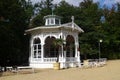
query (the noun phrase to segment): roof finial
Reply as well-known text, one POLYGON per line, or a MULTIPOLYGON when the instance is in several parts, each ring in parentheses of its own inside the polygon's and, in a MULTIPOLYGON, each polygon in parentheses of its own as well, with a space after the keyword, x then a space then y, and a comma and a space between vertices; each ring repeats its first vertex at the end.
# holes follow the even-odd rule
POLYGON ((72 21, 73 23, 74 21, 74 16, 71 17, 72 21))
POLYGON ((74 16, 71 17, 72 21, 72 28, 74 28, 74 16))
POLYGON ((53 13, 54 9, 54 6, 52 6, 52 15, 54 15, 54 11, 53 13))
POLYGON ((53 14, 53 7, 52 9, 52 16, 53 14))

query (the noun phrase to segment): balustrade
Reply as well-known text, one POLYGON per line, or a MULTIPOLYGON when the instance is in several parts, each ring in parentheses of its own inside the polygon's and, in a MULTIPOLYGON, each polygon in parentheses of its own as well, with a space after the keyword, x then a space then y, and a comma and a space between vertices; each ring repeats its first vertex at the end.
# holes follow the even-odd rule
MULTIPOLYGON (((44 57, 43 62, 56 62, 57 60, 57 58, 56 57, 53 57, 49 58, 45 58, 44 57)), ((77 58, 73 57, 66 57, 66 62, 73 62, 77 61, 77 58)), ((41 62, 42 60, 42 58, 32 58, 31 61, 37 61, 41 62)), ((59 58, 60 63, 62 60, 63 62, 63 58, 59 58)))
POLYGON ((66 60, 68 62, 72 62, 77 61, 77 58, 73 57, 67 57, 66 60))
POLYGON ((57 60, 57 58, 44 58, 44 62, 56 62, 57 60))
POLYGON ((32 58, 32 61, 41 61, 41 58, 32 58))

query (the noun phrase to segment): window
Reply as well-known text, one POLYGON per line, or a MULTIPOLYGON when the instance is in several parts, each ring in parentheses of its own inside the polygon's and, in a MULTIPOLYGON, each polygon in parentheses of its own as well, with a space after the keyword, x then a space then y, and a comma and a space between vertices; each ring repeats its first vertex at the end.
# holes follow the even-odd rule
POLYGON ((35 38, 33 45, 33 58, 41 58, 41 47, 40 43, 41 43, 39 38, 35 38))
POLYGON ((54 23, 54 19, 51 19, 51 25, 55 24, 54 23))
POLYGON ((49 25, 49 18, 47 21, 47 25, 49 25))
POLYGON ((57 19, 55 19, 56 24, 59 24, 59 20, 57 19))

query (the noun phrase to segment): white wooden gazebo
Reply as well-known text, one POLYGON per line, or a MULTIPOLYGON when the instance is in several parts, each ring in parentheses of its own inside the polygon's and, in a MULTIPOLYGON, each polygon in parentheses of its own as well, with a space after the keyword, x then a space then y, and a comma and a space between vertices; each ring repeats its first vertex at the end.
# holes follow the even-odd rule
POLYGON ((79 33, 84 32, 78 25, 74 23, 74 17, 72 17, 72 22, 64 24, 61 24, 61 18, 59 16, 53 15, 48 15, 44 17, 45 22, 45 26, 40 26, 26 30, 27 35, 28 34, 31 34, 30 45, 30 52, 29 61, 29 65, 34 68, 53 68, 53 63, 55 63, 57 59, 57 54, 59 54, 60 69, 61 68, 74 67, 81 66, 80 63, 80 53, 78 49, 79 48, 78 35, 79 33), (64 44, 61 47, 61 49, 55 49, 53 46, 53 41, 56 39, 61 39, 65 40, 64 44), (63 49, 63 46, 66 46, 66 49, 63 49))

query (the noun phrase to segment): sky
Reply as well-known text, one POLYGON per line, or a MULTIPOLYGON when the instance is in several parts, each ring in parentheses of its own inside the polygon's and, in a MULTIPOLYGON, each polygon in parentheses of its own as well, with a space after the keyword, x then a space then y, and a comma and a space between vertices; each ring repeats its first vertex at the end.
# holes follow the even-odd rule
MULTIPOLYGON (((118 1, 120 4, 120 0, 92 0, 95 2, 100 2, 100 6, 102 6, 106 4, 107 6, 107 7, 111 8, 114 3, 115 5, 118 1)), ((70 3, 71 4, 76 5, 74 6, 79 6, 79 3, 83 1, 84 0, 65 0, 65 1, 70 3)), ((30 0, 34 3, 36 3, 40 1, 41 0, 30 0)), ((58 3, 62 0, 54 0, 53 3, 58 3)))

